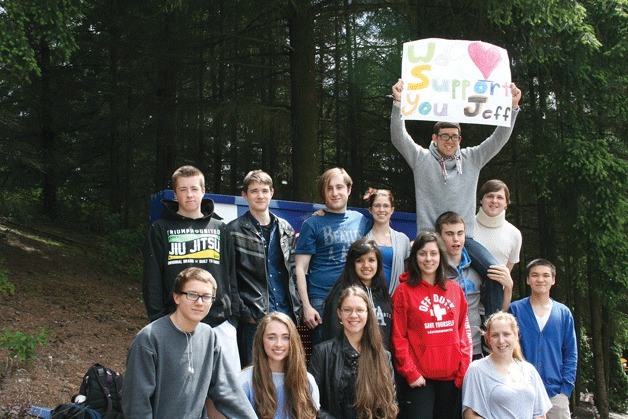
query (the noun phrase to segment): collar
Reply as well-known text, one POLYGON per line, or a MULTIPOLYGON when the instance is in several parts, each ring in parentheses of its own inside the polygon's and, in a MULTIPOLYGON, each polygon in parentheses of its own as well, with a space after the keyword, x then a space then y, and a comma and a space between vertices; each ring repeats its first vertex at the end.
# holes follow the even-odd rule
POLYGON ((457 148, 453 156, 449 157, 443 157, 438 150, 437 146, 432 140, 430 143, 429 150, 432 156, 436 159, 439 164, 441 168, 441 172, 445 182, 447 181, 448 177, 448 169, 451 170, 455 169, 458 174, 462 174, 462 167, 461 162, 460 147, 457 148))
MULTIPOLYGON (((258 220, 254 217, 250 211, 247 211, 248 218, 250 223, 257 229, 261 229, 261 225, 258 220)), ((273 225, 277 220, 273 213, 269 213, 270 215, 270 223, 267 225, 273 225)))
POLYGON ((496 216, 490 216, 485 213, 481 206, 476 216, 476 221, 482 225, 489 228, 495 228, 500 227, 504 223, 505 219, 505 210, 496 216))

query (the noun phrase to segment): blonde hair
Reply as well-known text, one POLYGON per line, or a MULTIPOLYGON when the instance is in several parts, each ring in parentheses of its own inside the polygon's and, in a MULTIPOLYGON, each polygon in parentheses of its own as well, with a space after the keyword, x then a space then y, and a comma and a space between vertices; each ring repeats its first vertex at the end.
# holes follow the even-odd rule
POLYGON ((285 360, 285 377, 284 381, 285 389, 285 410, 291 418, 315 418, 317 412, 312 399, 307 373, 305 357, 299 334, 294 323, 289 316, 279 312, 273 312, 266 315, 259 321, 253 344, 253 373, 254 407, 259 419, 273 419, 278 409, 277 391, 272 379, 272 372, 269 365, 268 357, 264 349, 263 337, 268 324, 274 321, 284 324, 288 329, 290 337, 289 350, 285 360))
POLYGON ((521 348, 519 340, 520 340, 520 336, 518 324, 515 316, 510 313, 500 311, 494 313, 486 320, 485 325, 486 330, 482 333, 487 341, 490 336, 491 328, 494 322, 501 320, 505 321, 510 325, 511 329, 516 336, 516 340, 515 345, 513 351, 513 357, 518 360, 523 361, 524 359, 521 348))

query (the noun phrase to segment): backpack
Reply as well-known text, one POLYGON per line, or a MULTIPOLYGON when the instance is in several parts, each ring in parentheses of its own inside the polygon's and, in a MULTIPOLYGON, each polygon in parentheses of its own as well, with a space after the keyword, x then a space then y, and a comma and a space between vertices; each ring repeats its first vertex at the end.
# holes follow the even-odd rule
POLYGON ((121 390, 123 382, 123 378, 121 374, 105 367, 97 363, 90 367, 85 375, 81 384, 79 393, 87 398, 81 404, 86 407, 95 410, 101 414, 103 419, 114 419, 123 418, 121 402, 121 390))
POLYGON ((69 403, 67 404, 60 404, 51 412, 50 419, 103 419, 100 413, 81 404, 73 403, 69 403))

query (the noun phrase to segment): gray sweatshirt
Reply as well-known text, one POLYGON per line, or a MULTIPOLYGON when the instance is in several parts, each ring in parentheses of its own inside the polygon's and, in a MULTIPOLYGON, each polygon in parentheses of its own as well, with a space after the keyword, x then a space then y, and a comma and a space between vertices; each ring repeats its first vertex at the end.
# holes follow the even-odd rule
POLYGON ((400 106, 393 104, 391 115, 391 139, 393 144, 402 155, 413 171, 414 177, 417 219, 417 232, 428 231, 434 231, 434 224, 439 215, 447 211, 453 211, 462 216, 466 224, 466 236, 472 238, 475 223, 476 193, 480 170, 496 155, 507 142, 512 132, 519 108, 513 110, 510 127, 497 127, 491 136, 477 146, 460 149, 462 174, 456 171, 454 159, 446 161, 448 176, 445 180, 439 163, 429 150, 422 147, 415 143, 406 130, 405 123, 401 118, 400 106))
POLYGON ((173 324, 169 316, 164 316, 144 327, 136 336, 128 352, 126 364, 126 370, 122 392, 123 396, 122 400, 124 416, 128 418, 201 418, 205 409, 205 401, 207 397, 212 399, 217 409, 228 418, 256 418, 256 414, 239 384, 236 371, 232 371, 228 368, 214 332, 210 326, 200 322, 192 333, 184 333, 173 324))

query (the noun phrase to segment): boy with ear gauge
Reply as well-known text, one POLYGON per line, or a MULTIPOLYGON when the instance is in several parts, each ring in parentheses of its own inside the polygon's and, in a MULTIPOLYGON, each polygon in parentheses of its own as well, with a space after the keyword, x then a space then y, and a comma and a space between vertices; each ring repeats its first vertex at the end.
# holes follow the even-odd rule
MULTIPOLYGON (((444 212, 451 211, 458 213, 466 220, 473 220, 475 215, 476 201, 475 193, 481 169, 497 154, 510 138, 519 109, 521 92, 514 83, 509 85, 512 99, 512 118, 510 127, 497 127, 491 136, 475 147, 459 148, 462 140, 460 125, 456 123, 436 122, 429 149, 424 148, 415 143, 406 130, 404 122, 401 118, 400 103, 404 85, 401 79, 392 88, 393 105, 391 115, 391 141, 412 169, 414 174, 417 220, 417 231, 432 231, 437 217, 444 212)), ((474 223, 470 222, 466 226, 466 248, 471 258, 473 267, 486 281, 486 292, 481 297, 487 316, 501 309, 503 302, 502 296, 503 290, 499 283, 489 280, 487 274, 488 267, 497 263, 490 253, 482 246, 474 240, 474 223)))
POLYGON ((205 403, 209 397, 220 413, 227 417, 257 418, 238 382, 236 374, 228 365, 226 353, 222 350, 212 327, 201 322, 207 315, 217 294, 217 283, 213 276, 204 269, 192 267, 179 272, 173 284, 173 298, 176 309, 172 314, 161 317, 143 328, 136 336, 128 352, 122 400, 124 416, 130 418, 173 418, 177 417, 196 418, 207 418, 205 403))

